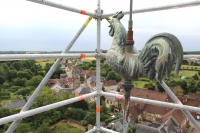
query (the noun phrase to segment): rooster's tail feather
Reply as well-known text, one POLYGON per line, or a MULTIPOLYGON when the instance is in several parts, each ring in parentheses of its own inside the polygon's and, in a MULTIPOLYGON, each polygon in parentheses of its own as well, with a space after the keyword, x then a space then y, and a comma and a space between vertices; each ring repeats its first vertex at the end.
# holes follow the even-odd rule
POLYGON ((176 63, 175 70, 175 76, 177 76, 181 66, 183 58, 183 49, 181 44, 179 40, 173 35, 169 33, 160 33, 151 37, 147 42, 145 46, 140 53, 138 57, 143 63, 144 65, 144 75, 145 75, 150 78, 155 78, 156 72, 158 75, 158 80, 161 81, 164 74, 166 74, 166 77, 169 79, 171 71, 173 67, 173 64, 176 63))

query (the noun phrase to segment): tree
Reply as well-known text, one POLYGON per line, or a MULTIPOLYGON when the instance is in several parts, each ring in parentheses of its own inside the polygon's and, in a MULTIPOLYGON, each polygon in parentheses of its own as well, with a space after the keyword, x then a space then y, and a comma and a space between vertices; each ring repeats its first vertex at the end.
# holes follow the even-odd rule
POLYGON ((52 133, 52 131, 47 123, 44 123, 40 125, 37 130, 37 133, 52 133))
POLYGON ((142 87, 147 88, 150 90, 154 90, 155 88, 155 84, 153 82, 149 82, 143 85, 145 86, 142 87))
POLYGON ((10 92, 5 91, 1 91, 0 94, 0 99, 8 99, 12 96, 10 96, 10 92))
POLYGON ((26 80, 27 82, 26 78, 17 78, 13 80, 13 84, 16 86, 25 86, 26 80))
POLYGON ((187 60, 183 60, 182 64, 185 65, 189 65, 189 62, 187 60))
POLYGON ((15 131, 15 133, 27 133, 31 131, 32 131, 30 125, 27 123, 20 123, 17 127, 15 131))
POLYGON ((17 78, 17 70, 13 69, 15 70, 10 70, 8 74, 8 77, 9 81, 13 81, 11 80, 17 78))
POLYGON ((19 95, 25 96, 29 95, 31 91, 30 88, 21 88, 23 89, 19 89, 16 93, 19 95))
POLYGON ((162 86, 161 86, 159 82, 156 82, 157 90, 158 88, 159 92, 165 92, 165 91, 162 86))
POLYGON ((80 108, 84 110, 88 110, 88 103, 84 100, 81 101, 72 103, 71 106, 74 108, 80 108))
POLYGON ((122 79, 118 74, 113 71, 110 71, 110 73, 109 71, 106 77, 106 79, 107 81, 112 80, 116 80, 118 82, 122 80, 122 79))
POLYGON ((41 81, 42 81, 43 77, 39 75, 40 76, 35 76, 33 77, 29 80, 27 80, 26 85, 27 86, 32 86, 37 87, 41 81))
POLYGON ((87 112, 86 110, 84 111, 83 109, 79 108, 69 108, 71 107, 67 108, 66 112, 65 113, 65 118, 71 118, 75 120, 81 120, 86 116, 87 112))
POLYGON ((178 85, 176 81, 174 80, 170 80, 169 85, 169 87, 174 87, 178 85))
POLYGON ((15 68, 18 72, 20 70, 21 66, 21 64, 17 61, 15 62, 13 62, 10 67, 15 68))
POLYGON ((95 111, 96 109, 96 102, 94 101, 95 102, 90 102, 89 105, 89 110, 91 111, 95 111))
POLYGON ((107 111, 107 108, 105 102, 106 101, 102 102, 101 108, 101 112, 104 113, 108 112, 107 111))
POLYGON ((28 72, 24 71, 19 71, 17 74, 18 78, 25 78, 29 80, 30 78, 31 80, 32 74, 31 76, 28 72))
POLYGON ((196 93, 197 89, 197 85, 195 80, 192 78, 191 78, 187 80, 187 88, 186 93, 191 92, 196 93))
POLYGON ((195 80, 199 80, 199 78, 197 74, 196 74, 191 77, 195 80))
POLYGON ((82 119, 88 122, 88 124, 96 125, 95 124, 96 120, 96 116, 95 112, 87 112, 86 116, 82 119))
POLYGON ((12 85, 12 83, 11 82, 7 82, 7 81, 3 83, 3 87, 6 88, 13 86, 12 85))
POLYGON ((0 75, 0 84, 2 84, 6 81, 5 77, 4 77, 0 75))
POLYGON ((128 133, 135 133, 136 132, 136 128, 138 127, 135 126, 133 126, 128 129, 128 133))

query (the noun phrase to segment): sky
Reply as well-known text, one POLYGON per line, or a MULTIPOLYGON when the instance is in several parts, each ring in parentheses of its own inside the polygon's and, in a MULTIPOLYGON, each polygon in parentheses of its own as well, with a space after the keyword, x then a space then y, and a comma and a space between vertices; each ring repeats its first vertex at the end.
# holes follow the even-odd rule
MULTIPOLYGON (((1 0, 0 7, 0 51, 63 51, 74 37, 88 17, 88 16, 75 13, 68 11, 47 6, 24 0, 1 0)), ((197 14, 200 13, 200 6, 184 8, 167 10, 163 11, 158 11, 145 13, 133 14, 133 28, 135 45, 136 49, 141 50, 149 38, 155 34, 163 32, 173 33, 182 43, 184 51, 200 51, 200 19, 197 14)), ((96 49, 97 39, 97 33, 96 20, 92 19, 91 21, 69 51, 93 51, 96 49)), ((105 14, 120 11, 128 11, 130 6, 130 0, 101 0, 101 8, 105 14)), ((75 8, 92 12, 97 8, 97 0, 48 0, 75 8)), ((192 1, 190 0, 133 0, 133 10, 172 4, 192 1)), ((107 20, 101 20, 101 49, 106 50, 110 48, 113 38, 108 35, 109 29, 107 20)), ((128 22, 129 16, 127 15, 120 21, 124 24, 125 28, 128 28, 128 22)))

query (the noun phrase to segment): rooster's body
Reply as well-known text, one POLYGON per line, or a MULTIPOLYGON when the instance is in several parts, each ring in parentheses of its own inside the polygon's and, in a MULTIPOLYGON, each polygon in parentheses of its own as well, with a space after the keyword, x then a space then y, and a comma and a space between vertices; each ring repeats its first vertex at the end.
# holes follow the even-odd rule
POLYGON ((164 33, 158 34, 150 38, 142 50, 139 54, 139 56, 135 56, 132 54, 126 52, 125 49, 126 35, 126 31, 124 27, 121 23, 120 20, 123 16, 123 12, 119 12, 114 16, 110 23, 111 25, 110 24, 111 29, 109 33, 113 38, 112 45, 106 56, 107 62, 111 68, 117 72, 124 78, 129 80, 136 79, 144 75, 151 79, 154 79, 156 74, 158 74, 158 80, 161 81, 164 74, 166 74, 166 76, 169 80, 170 74, 174 64, 176 63, 175 70, 175 76, 177 76, 182 63, 183 57, 183 50, 180 41, 173 35, 168 33, 164 33))

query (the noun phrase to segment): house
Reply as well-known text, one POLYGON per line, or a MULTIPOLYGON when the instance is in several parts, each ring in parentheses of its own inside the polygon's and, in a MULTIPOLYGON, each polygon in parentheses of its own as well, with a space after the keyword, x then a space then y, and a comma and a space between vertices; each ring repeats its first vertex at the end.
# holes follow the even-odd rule
MULTIPOLYGON (((111 122, 114 127, 112 127, 116 129, 116 131, 121 132, 123 131, 123 117, 120 118, 111 122)), ((134 121, 130 119, 129 118, 128 125, 129 128, 133 126, 134 125, 134 121)))
POLYGON ((196 99, 200 100, 200 94, 193 93, 189 92, 188 94, 188 98, 191 99, 196 99))
MULTIPOLYGON (((86 88, 81 86, 81 87, 78 88, 74 90, 74 96, 76 97, 86 94, 91 93, 91 92, 90 88, 86 88)), ((91 99, 86 99, 89 100, 91 99)))
POLYGON ((60 69, 65 70, 65 65, 61 65, 60 69))
POLYGON ((61 84, 59 85, 63 87, 61 88, 76 88, 80 87, 81 81, 80 83, 80 79, 74 77, 70 78, 71 77, 65 77, 67 78, 55 79, 49 79, 47 83, 50 87, 51 86, 58 82, 59 83, 61 84))
POLYGON ((73 69, 73 64, 71 63, 66 63, 65 68, 66 73, 67 72, 73 69))
MULTIPOLYGON (((130 103, 130 117, 133 119, 137 119, 141 122, 144 120, 148 120, 154 122, 154 123, 158 123, 160 124, 165 122, 170 118, 174 119, 173 120, 180 129, 180 130, 184 131, 187 127, 189 123, 188 124, 188 120, 182 112, 182 111, 176 109, 172 109, 165 107, 153 105, 151 105, 143 103, 139 103, 132 101, 130 103)), ((166 94, 149 90, 134 88, 131 91, 131 96, 149 99, 167 102, 173 102, 170 97, 166 94)))
MULTIPOLYGON (((115 107, 120 109, 122 106, 122 102, 120 100, 115 97, 109 96, 105 96, 105 103, 107 108, 108 108, 112 105, 116 106, 115 107)), ((110 91, 110 93, 120 94, 119 93, 119 92, 114 91, 110 91)))
POLYGON ((103 84, 103 85, 106 91, 108 92, 113 91, 117 91, 118 83, 114 80, 110 80, 106 82, 103 84))
MULTIPOLYGON (((91 77, 87 79, 87 83, 88 87, 92 89, 92 90, 96 90, 96 76, 91 76, 91 77)), ((102 85, 105 81, 105 78, 104 77, 100 77, 100 82, 102 85)))
MULTIPOLYGON (((200 99, 198 99, 198 95, 200 94, 189 93, 188 96, 180 97, 179 98, 180 101, 185 105, 193 106, 196 107, 200 107, 200 99)), ((191 112, 191 114, 195 119, 200 120, 200 113, 198 112, 191 112)))
POLYGON ((75 94, 74 93, 75 88, 63 88, 58 91, 67 91, 71 94, 75 94))
POLYGON ((61 89, 63 88, 61 83, 59 83, 58 81, 50 87, 51 89, 57 92, 61 89))
POLYGON ((60 74, 60 79, 63 79, 64 77, 64 79, 68 77, 67 74, 60 74))
POLYGON ((169 118, 167 121, 161 124, 157 123, 142 124, 138 124, 136 129, 136 133, 179 133, 180 131, 179 127, 176 124, 172 118, 169 118))
POLYGON ((83 70, 82 73, 86 75, 86 78, 88 78, 92 76, 96 76, 96 72, 93 72, 89 70, 83 70))

